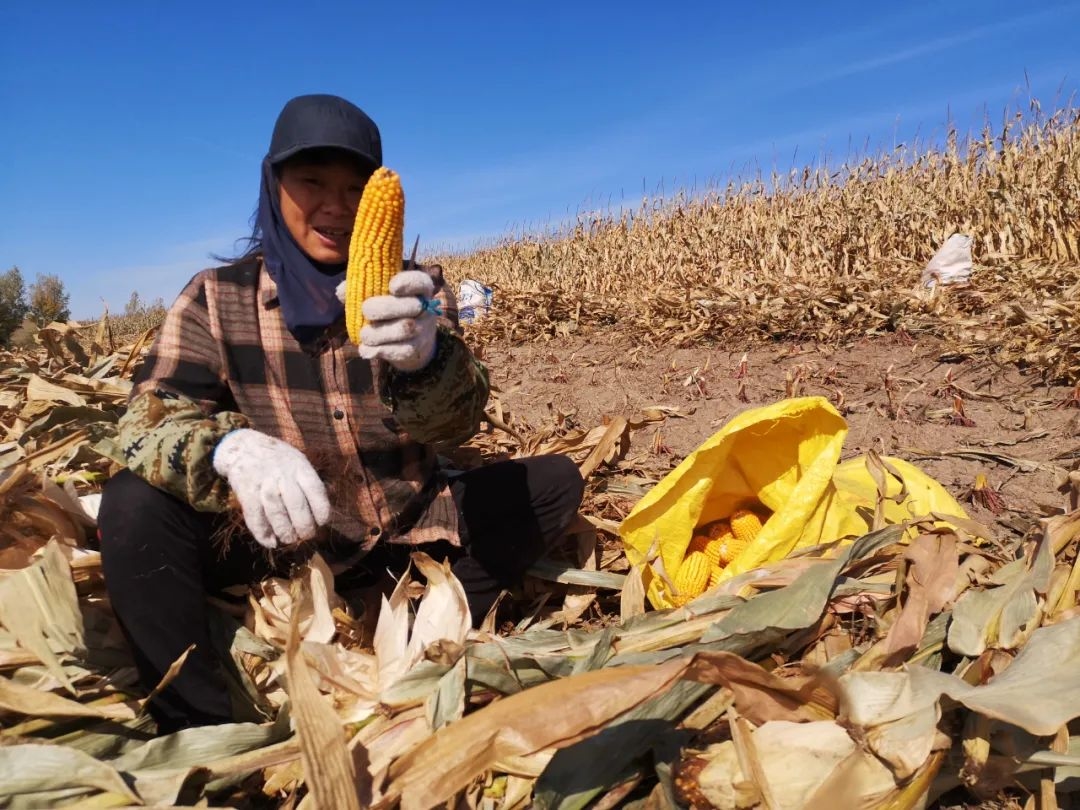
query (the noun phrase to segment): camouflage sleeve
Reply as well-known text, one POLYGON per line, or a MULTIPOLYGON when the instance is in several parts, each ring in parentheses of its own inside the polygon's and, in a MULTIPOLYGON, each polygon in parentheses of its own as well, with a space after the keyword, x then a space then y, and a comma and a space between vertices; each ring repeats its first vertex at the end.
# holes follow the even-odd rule
POLYGON ((153 485, 189 503, 198 511, 221 512, 228 508, 229 486, 212 467, 212 455, 218 441, 227 433, 235 429, 249 427, 248 419, 237 412, 225 411, 208 416, 194 400, 163 392, 148 391, 134 397, 119 422, 119 446, 129 469, 153 485))
POLYGON ((230 430, 248 426, 248 420, 238 412, 223 374, 220 346, 211 329, 205 271, 193 277, 171 307, 146 358, 134 376, 128 408, 118 424, 118 449, 129 469, 153 485, 189 503, 201 511, 222 511, 227 508, 228 487, 212 468, 212 454, 217 442, 230 430))
POLYGON ((468 440, 478 429, 489 395, 489 382, 487 369, 473 354, 459 335, 445 324, 439 323, 435 358, 419 372, 405 373, 388 368, 380 377, 380 397, 393 413, 400 426, 419 442, 440 445, 456 445, 468 440))

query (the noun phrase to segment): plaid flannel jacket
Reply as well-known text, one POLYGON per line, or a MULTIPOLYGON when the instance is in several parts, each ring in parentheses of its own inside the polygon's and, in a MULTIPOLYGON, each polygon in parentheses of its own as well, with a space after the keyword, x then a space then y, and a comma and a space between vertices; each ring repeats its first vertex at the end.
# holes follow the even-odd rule
POLYGON ((363 360, 345 334, 344 319, 328 329, 314 346, 300 346, 283 324, 274 283, 257 257, 196 274, 173 304, 145 361, 136 374, 128 409, 119 424, 119 446, 128 467, 146 480, 205 511, 220 512, 229 508, 229 485, 213 470, 212 455, 218 441, 231 430, 248 426, 283 440, 303 451, 327 483, 334 513, 329 529, 369 549, 378 541, 419 543, 443 540, 460 544, 458 513, 435 453, 439 447, 464 442, 477 430, 489 393, 487 372, 459 336, 456 303, 437 266, 425 268, 436 280, 441 311, 435 359, 423 370, 405 375, 380 362, 363 360))

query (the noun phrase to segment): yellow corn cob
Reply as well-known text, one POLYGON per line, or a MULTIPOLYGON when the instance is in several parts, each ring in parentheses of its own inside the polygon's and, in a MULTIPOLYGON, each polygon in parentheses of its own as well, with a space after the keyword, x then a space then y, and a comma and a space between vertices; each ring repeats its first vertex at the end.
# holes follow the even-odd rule
POLYGON ((704 592, 709 578, 710 565, 703 551, 692 551, 685 557, 676 574, 674 584, 680 596, 690 598, 696 597, 704 592))
POLYGON ((687 555, 694 552, 699 552, 704 553, 709 560, 711 564, 715 563, 716 552, 719 546, 705 534, 694 534, 691 541, 686 550, 687 555))
POLYGON ((728 565, 738 557, 748 546, 748 542, 737 537, 732 533, 730 533, 721 540, 717 558, 718 565, 722 567, 728 565))
POLYGON ((705 590, 710 591, 720 584, 720 579, 723 569, 723 567, 719 565, 713 565, 710 570, 709 580, 705 590))
POLYGON ((711 566, 719 565, 719 560, 725 540, 732 537, 730 527, 726 519, 709 523, 700 529, 698 533, 694 534, 686 552, 701 551, 705 553, 711 566))
POLYGON ((346 275, 346 326, 349 337, 355 343, 359 343, 359 333, 364 324, 361 308, 364 300, 371 296, 388 294, 390 278, 401 270, 404 251, 403 239, 404 223, 404 196, 399 176, 389 168, 381 167, 374 173, 365 186, 358 208, 351 237, 346 275))
POLYGON ((748 545, 755 540, 762 527, 762 522, 758 515, 749 509, 738 509, 731 515, 730 522, 735 539, 748 545))

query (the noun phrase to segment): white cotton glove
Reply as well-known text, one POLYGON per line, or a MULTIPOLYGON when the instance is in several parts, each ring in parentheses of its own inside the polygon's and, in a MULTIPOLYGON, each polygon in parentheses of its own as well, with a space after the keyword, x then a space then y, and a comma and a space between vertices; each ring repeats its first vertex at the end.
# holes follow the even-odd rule
POLYGON ((314 537, 318 527, 330 520, 330 505, 325 485, 303 453, 286 442, 252 429, 236 429, 220 440, 213 454, 213 467, 231 486, 239 501, 247 527, 257 542, 269 549, 314 537))
MULTIPOLYGON (((390 295, 371 297, 364 301, 362 308, 365 324, 360 333, 359 356, 369 359, 382 359, 398 370, 409 372, 420 370, 430 362, 435 354, 437 334, 436 316, 424 308, 424 300, 434 296, 434 280, 423 270, 406 270, 398 273, 390 280, 390 295)), ((344 301, 345 282, 337 287, 338 298, 344 301)))

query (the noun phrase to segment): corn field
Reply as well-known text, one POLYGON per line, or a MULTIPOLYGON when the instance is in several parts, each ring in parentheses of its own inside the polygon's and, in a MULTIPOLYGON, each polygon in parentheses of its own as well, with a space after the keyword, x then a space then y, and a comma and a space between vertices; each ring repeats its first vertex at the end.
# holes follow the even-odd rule
POLYGON ((993 350, 1066 381, 1080 380, 1080 150, 1080 111, 1071 108, 1029 121, 1017 115, 963 144, 954 130, 943 148, 920 152, 906 148, 832 168, 825 166, 733 184, 695 200, 687 196, 643 201, 637 211, 583 217, 557 233, 513 238, 469 253, 436 257, 454 279, 475 278, 494 288, 499 316, 477 328, 478 337, 523 340, 587 326, 635 324, 629 337, 687 345, 702 340, 784 339, 834 341, 878 331, 930 332, 948 337, 969 350, 993 350), (953 232, 972 235, 976 271, 969 288, 935 300, 916 294, 922 267, 953 232), (1004 322, 1016 327, 1007 334, 977 326, 1004 322))

